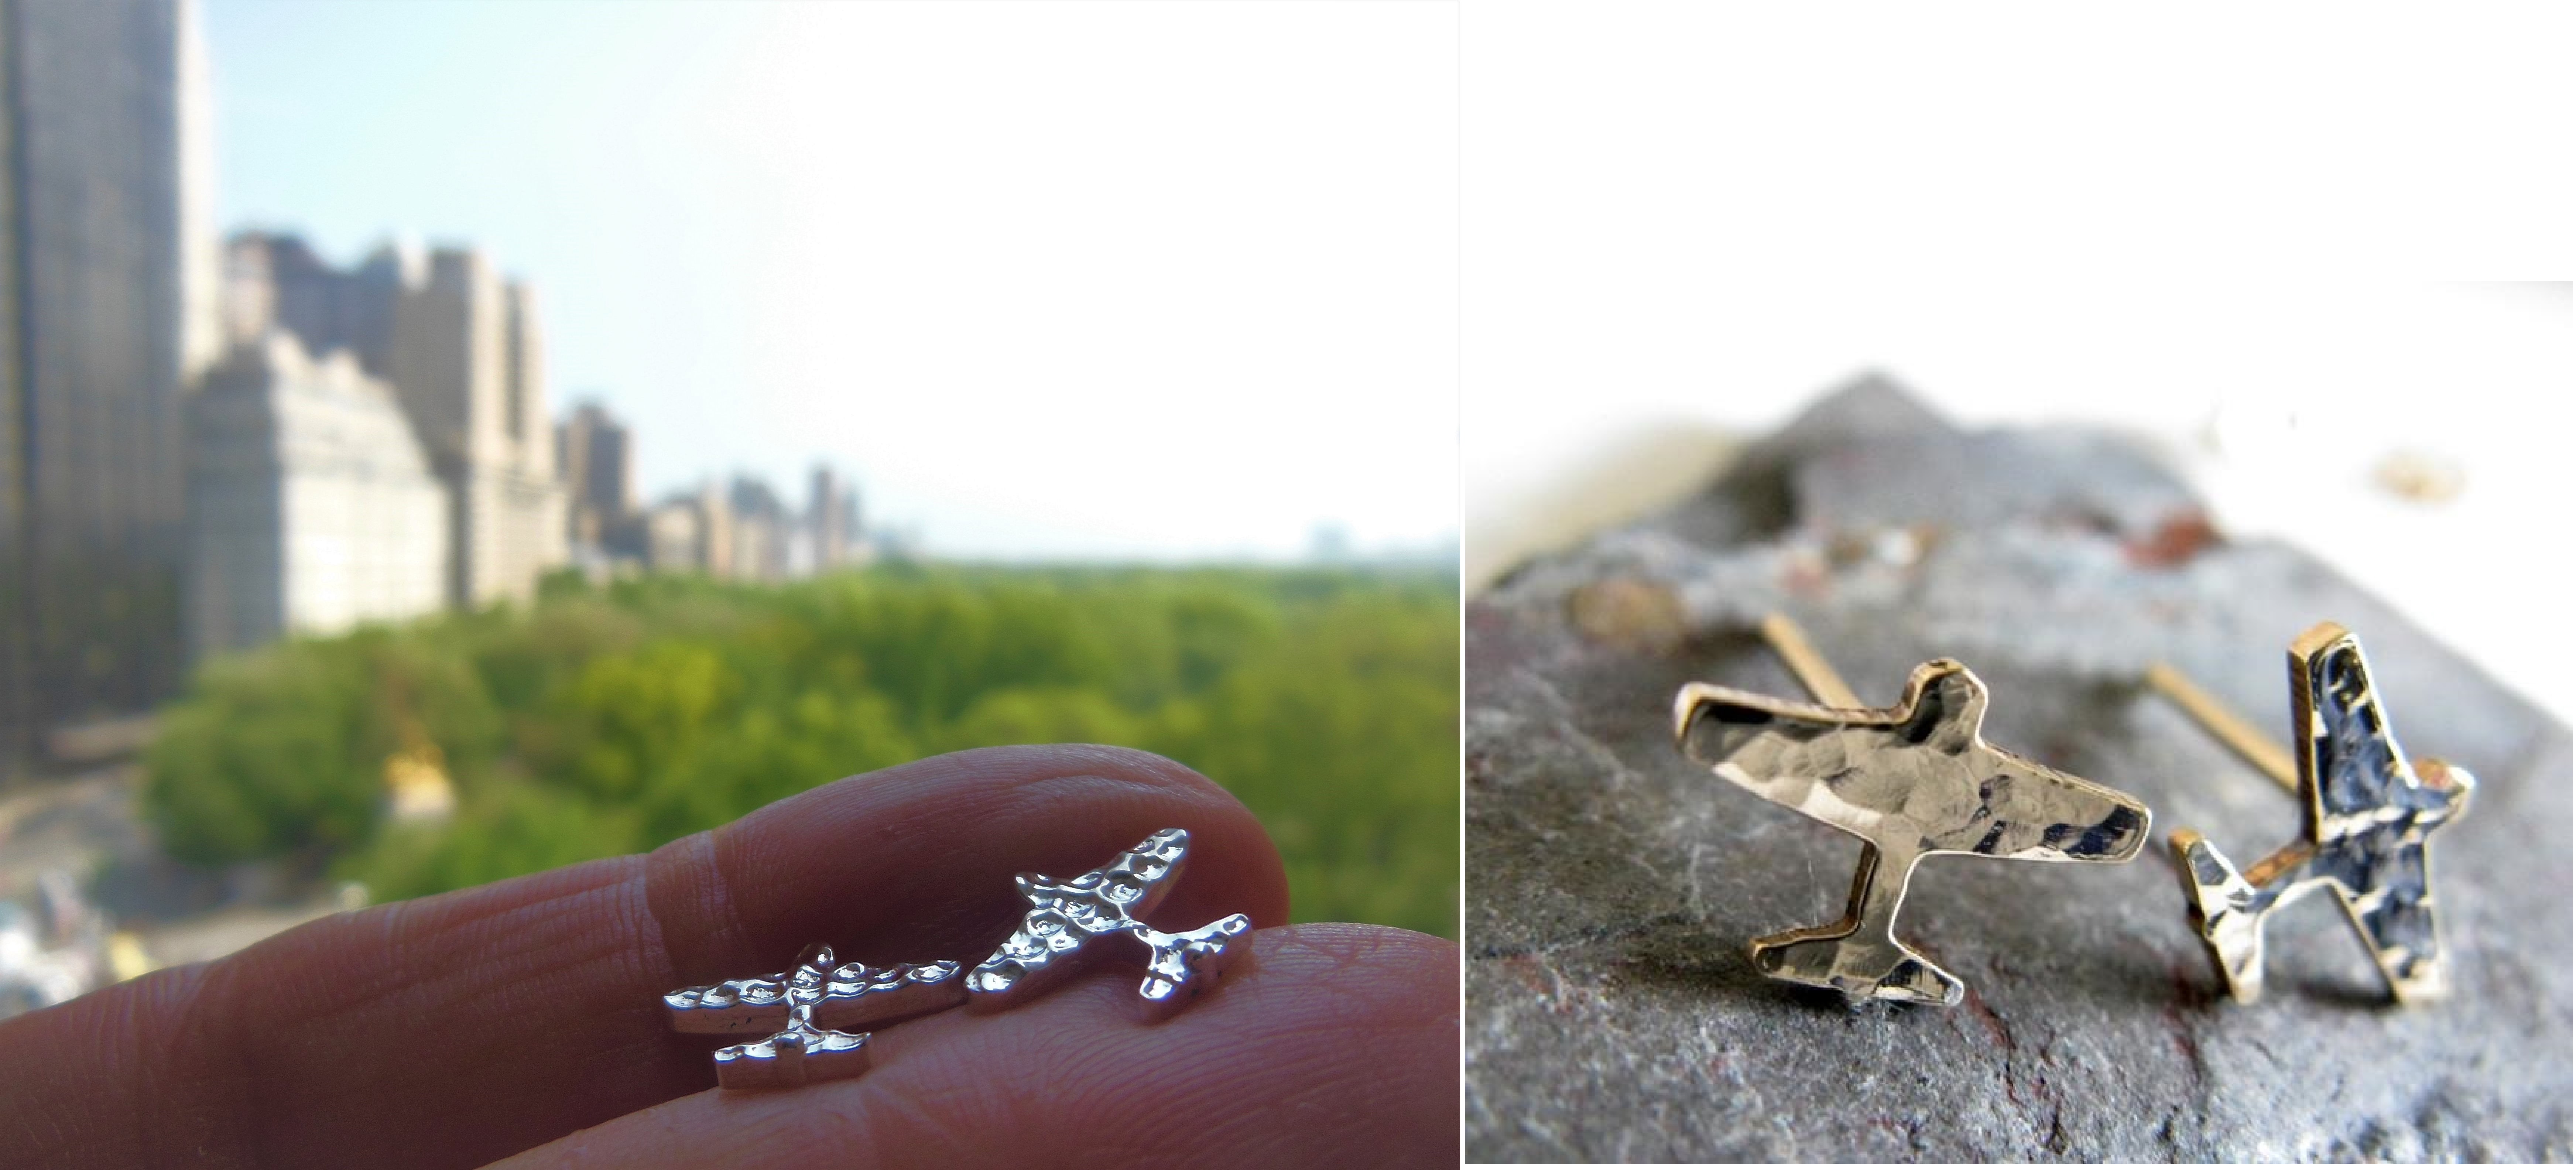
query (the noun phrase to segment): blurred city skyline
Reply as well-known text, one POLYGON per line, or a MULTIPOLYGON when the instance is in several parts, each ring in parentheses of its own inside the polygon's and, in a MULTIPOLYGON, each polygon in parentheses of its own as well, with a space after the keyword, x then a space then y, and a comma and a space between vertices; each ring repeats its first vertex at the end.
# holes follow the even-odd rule
POLYGON ((915 534, 929 555, 986 559, 1286 560, 1341 546, 1353 555, 1432 554, 1457 542, 1455 108, 1450 13, 1427 6, 1146 6, 312 4, 208 0, 204 10, 214 95, 217 225, 299 233, 332 262, 349 265, 386 238, 474 244, 544 297, 554 410, 600 401, 634 426, 637 487, 655 499, 740 472, 792 484, 819 461, 852 469, 872 523, 915 534))

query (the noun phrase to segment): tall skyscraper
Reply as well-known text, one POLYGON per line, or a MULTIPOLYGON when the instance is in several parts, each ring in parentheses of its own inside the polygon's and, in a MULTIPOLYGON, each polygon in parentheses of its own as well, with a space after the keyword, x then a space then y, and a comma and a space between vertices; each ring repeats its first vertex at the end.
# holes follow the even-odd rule
POLYGON ((840 491, 837 478, 829 466, 817 465, 811 474, 806 511, 806 519, 812 544, 813 570, 825 571, 839 563, 844 544, 841 534, 844 527, 837 518, 840 491))
POLYGON ((451 495, 454 512, 450 600, 470 608, 498 600, 532 598, 538 575, 565 561, 564 491, 553 475, 554 438, 542 380, 542 346, 532 291, 521 282, 505 282, 479 250, 441 249, 431 255, 425 284, 397 300, 388 373, 451 495))
POLYGON ((857 491, 827 465, 818 465, 811 475, 806 516, 813 553, 813 570, 822 571, 864 561, 857 491))
POLYGON ((174 689, 183 666, 180 571, 184 555, 181 441, 183 398, 218 344, 207 93, 193 5, 183 0, 0 1, 0 323, 0 616, 0 756, 23 756, 44 728, 141 709, 174 689))
POLYGON ((583 403, 557 429, 557 470, 569 493, 568 537, 584 559, 620 556, 641 559, 645 554, 636 521, 632 431, 597 403, 583 403))

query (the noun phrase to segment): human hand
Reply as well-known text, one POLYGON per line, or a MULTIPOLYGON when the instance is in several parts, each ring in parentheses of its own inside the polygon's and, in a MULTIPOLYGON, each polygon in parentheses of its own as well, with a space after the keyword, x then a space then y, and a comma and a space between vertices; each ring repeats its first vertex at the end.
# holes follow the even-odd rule
POLYGON ((1249 812, 1215 784, 1163 758, 1114 748, 1059 746, 966 751, 837 781, 656 850, 322 919, 220 960, 157 972, 0 1025, 0 1163, 15 1166, 459 1167, 506 1159, 507 1166, 1456 1165, 1458 954, 1452 943, 1396 929, 1342 924, 1288 926, 1286 881, 1276 851, 1249 812), (1169 1022, 1142 1023, 1133 964, 1101 963, 1029 1004, 991 1015, 951 1011, 876 1029, 865 1075, 783 1091, 717 1091, 709 1052, 724 1040, 672 1032, 660 996, 676 988, 782 969, 814 941, 871 964, 983 958, 1025 910, 1010 879, 1018 871, 1081 874, 1164 826, 1191 831, 1190 867, 1152 920, 1169 930, 1243 911, 1256 924, 1251 961, 1169 1022))

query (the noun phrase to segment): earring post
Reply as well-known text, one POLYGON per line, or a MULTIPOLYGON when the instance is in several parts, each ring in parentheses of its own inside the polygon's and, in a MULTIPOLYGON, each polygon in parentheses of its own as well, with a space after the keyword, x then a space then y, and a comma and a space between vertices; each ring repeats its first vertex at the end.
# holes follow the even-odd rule
POLYGON ((1783 613, 1771 612, 1759 622, 1759 633, 1793 674, 1818 702, 1828 707, 1861 710, 1865 705, 1826 659, 1817 651, 1800 626, 1783 613))
POLYGON ((2158 662, 2149 667, 2145 680, 2148 687, 2177 706, 2217 740, 2284 789, 2294 794, 2298 793, 2297 766, 2289 751, 2168 664, 2158 662))

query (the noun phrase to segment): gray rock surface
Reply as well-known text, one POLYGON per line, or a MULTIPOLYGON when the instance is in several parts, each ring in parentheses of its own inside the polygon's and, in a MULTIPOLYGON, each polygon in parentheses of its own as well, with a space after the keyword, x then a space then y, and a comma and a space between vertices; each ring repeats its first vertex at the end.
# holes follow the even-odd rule
POLYGON ((2124 440, 2071 431, 1964 434, 1882 381, 1832 395, 1686 504, 1517 571, 1467 608, 1466 1152, 1469 1160, 2569 1160, 2572 1117, 2570 731, 2313 558, 2277 543, 2225 541, 2178 479, 2124 440), (2155 811, 2155 845, 2126 866, 2041 865, 1936 857, 1917 874, 1899 934, 1970 985, 1958 1009, 1864 1005, 1762 979, 1745 958, 1749 938, 1838 916, 1858 843, 1690 766, 1671 747, 1671 695, 1693 678, 1792 696, 1803 692, 1748 630, 1772 608, 1797 617, 1867 702, 1889 703, 1914 663, 1943 654, 1965 660, 1991 686, 1990 741, 2139 796, 2155 811), (2267 998, 2254 1006, 2225 1002, 2193 931, 2162 838, 2177 826, 2199 828, 2240 861, 2260 857, 2297 830, 2294 802, 2136 684, 2147 662, 2164 658, 2287 740, 2286 645, 2312 622, 2333 618, 2364 638, 2390 722, 2408 751, 2465 764, 2481 779, 2474 806, 2431 845, 2455 994, 2431 1008, 2397 1009, 2331 895, 2314 895, 2270 919, 2267 998))

